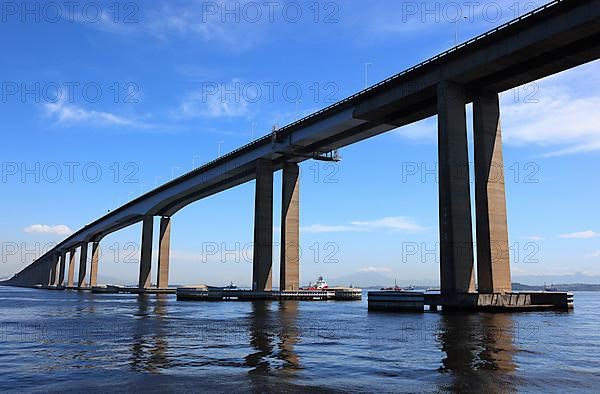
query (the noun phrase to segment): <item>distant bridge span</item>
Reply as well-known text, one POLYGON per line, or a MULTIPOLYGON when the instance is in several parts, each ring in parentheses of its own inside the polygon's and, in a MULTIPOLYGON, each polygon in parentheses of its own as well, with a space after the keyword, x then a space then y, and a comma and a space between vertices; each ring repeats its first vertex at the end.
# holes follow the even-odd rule
POLYGON ((465 104, 474 102, 475 176, 478 271, 479 292, 498 293, 510 291, 510 277, 504 179, 489 179, 490 168, 503 168, 498 93, 597 59, 600 55, 600 0, 557 0, 436 56, 345 99, 235 150, 137 198, 82 228, 3 284, 16 286, 63 285, 68 264, 68 287, 87 287, 88 245, 93 244, 89 285, 96 285, 99 243, 106 235, 139 222, 143 222, 139 288, 150 287, 153 217, 162 216, 160 234, 158 287, 168 286, 170 227, 170 217, 191 203, 249 181, 256 178, 253 280, 254 290, 270 290, 272 284, 273 172, 283 169, 283 192, 281 267, 281 288, 296 289, 299 284, 299 198, 298 163, 313 158, 323 159, 334 150, 437 114, 438 118, 438 146, 440 169, 440 199, 441 283, 442 293, 455 294, 475 291, 469 178, 461 175, 461 169, 468 168, 465 104), (75 251, 81 247, 78 285, 74 279, 75 251))

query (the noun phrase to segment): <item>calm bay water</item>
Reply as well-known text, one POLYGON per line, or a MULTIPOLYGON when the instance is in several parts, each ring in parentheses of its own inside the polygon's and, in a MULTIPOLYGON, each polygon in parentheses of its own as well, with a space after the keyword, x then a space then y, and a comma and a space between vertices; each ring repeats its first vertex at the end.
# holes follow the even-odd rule
POLYGON ((582 292, 575 294, 575 309, 571 312, 535 312, 515 314, 395 314, 367 312, 366 299, 361 302, 177 302, 174 296, 107 295, 0 287, 0 391, 92 391, 202 391, 374 392, 592 392, 600 390, 600 293, 582 292))

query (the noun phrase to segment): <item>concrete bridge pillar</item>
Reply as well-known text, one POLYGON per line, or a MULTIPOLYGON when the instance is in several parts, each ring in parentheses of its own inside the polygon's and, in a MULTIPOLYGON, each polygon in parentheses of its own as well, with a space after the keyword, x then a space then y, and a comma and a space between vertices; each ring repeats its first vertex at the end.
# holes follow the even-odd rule
POLYGON ((49 285, 51 282, 51 271, 49 266, 47 266, 47 262, 43 262, 41 266, 43 267, 43 278, 42 285, 49 285))
POLYGON ((508 237, 502 145, 499 102, 498 94, 493 92, 484 92, 476 95, 473 102, 473 115, 475 158, 475 185, 477 252, 477 267, 478 289, 480 293, 502 293, 511 291, 510 258, 508 237))
POLYGON ((158 265, 157 288, 168 288, 170 255, 170 243, 171 221, 170 217, 162 217, 160 223, 159 251, 158 260, 158 265))
POLYGON ((100 251, 100 242, 92 242, 92 251, 90 271, 90 287, 97 286, 97 279, 98 267, 100 251))
POLYGON ((59 276, 58 283, 59 287, 64 285, 65 275, 66 266, 66 262, 64 254, 61 254, 56 256, 57 259, 60 259, 59 270, 59 276))
POLYGON ((282 207, 281 230, 281 248, 280 271, 280 290, 297 290, 300 284, 299 277, 299 193, 299 167, 297 163, 286 163, 283 168, 282 185, 282 207))
MULTIPOLYGON (((75 259, 75 255, 74 250, 70 250, 72 251, 69 251, 70 257, 69 261, 68 274, 67 287, 70 288, 74 288, 74 281, 75 259)), ((62 259, 66 261, 68 251, 64 250, 62 253, 62 259)))
POLYGON ((153 226, 153 216, 146 216, 143 221, 141 245, 140 264, 139 278, 138 287, 145 289, 150 288, 151 284, 151 278, 152 248, 153 226))
POLYGON ((36 285, 38 284, 43 285, 44 283, 44 278, 43 269, 41 265, 40 264, 36 264, 36 265, 33 269, 34 283, 32 284, 36 285))
POLYGON ((37 265, 31 268, 32 284, 35 285, 39 284, 43 284, 43 279, 40 274, 40 272, 39 265, 37 265))
POLYGON ((61 279, 65 280, 64 279, 64 272, 62 275, 60 270, 61 266, 58 255, 54 255, 50 257, 50 261, 54 270, 54 285, 58 286, 62 285, 61 279))
POLYGON ((48 273, 46 269, 45 264, 42 263, 37 266, 37 271, 38 283, 42 285, 44 285, 48 283, 48 273))
MULTIPOLYGON (((88 246, 89 246, 87 242, 84 242, 80 248, 80 260, 78 276, 78 287, 81 288, 87 286, 86 280, 87 268, 88 246)), ((75 254, 73 249, 72 256, 75 254)))
POLYGON ((258 160, 256 167, 255 213, 254 226, 253 279, 253 290, 260 291, 268 291, 272 290, 272 250, 273 246, 272 242, 273 234, 273 168, 272 163, 268 160, 258 160))
POLYGON ((46 264, 48 267, 48 279, 47 284, 51 286, 55 284, 57 271, 56 273, 56 266, 51 259, 46 262, 46 264))
POLYGON ((450 82, 442 82, 437 89, 438 125, 439 196, 440 255, 441 289, 442 293, 451 294, 471 292, 475 291, 473 269, 473 248, 468 156, 465 103, 466 103, 464 86, 450 82))

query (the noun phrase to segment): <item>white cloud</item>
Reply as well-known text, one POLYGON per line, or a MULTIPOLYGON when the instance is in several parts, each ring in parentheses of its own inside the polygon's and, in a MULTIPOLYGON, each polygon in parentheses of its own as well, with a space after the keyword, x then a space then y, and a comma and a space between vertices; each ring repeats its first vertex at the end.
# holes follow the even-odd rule
POLYGON ((437 144, 437 138, 438 130, 435 116, 398 128, 396 132, 400 135, 411 140, 422 140, 427 143, 432 142, 437 144))
POLYGON ((579 98, 572 95, 567 87, 561 86, 549 86, 541 85, 536 103, 504 104, 502 109, 503 125, 503 135, 507 143, 522 146, 533 144, 551 149, 545 156, 553 156, 595 151, 600 149, 600 97, 587 97, 579 98))
POLYGON ((264 37, 269 23, 268 10, 263 7, 261 18, 254 23, 254 16, 244 11, 246 5, 259 4, 251 0, 225 0, 218 2, 202 2, 194 0, 184 0, 175 5, 168 1, 145 2, 143 7, 136 8, 130 7, 122 7, 118 15, 105 11, 97 21, 94 15, 86 19, 81 12, 75 12, 73 20, 82 26, 104 32, 123 35, 128 38, 150 36, 154 41, 159 40, 163 43, 176 39, 180 41, 184 39, 214 43, 218 43, 220 48, 236 52, 247 50, 254 46, 264 37), (234 10, 227 15, 224 13, 234 10))
POLYGON ((71 235, 73 232, 68 226, 64 225, 53 225, 35 224, 27 227, 23 230, 27 233, 40 233, 60 235, 71 235))
POLYGON ((246 50, 255 45, 259 38, 263 36, 268 20, 263 12, 263 16, 254 22, 244 16, 242 11, 246 4, 254 2, 250 0, 228 0, 212 4, 193 1, 173 6, 167 2, 163 2, 160 8, 151 10, 147 15, 147 22, 142 25, 146 32, 163 39, 167 39, 172 36, 187 37, 194 39, 199 39, 205 42, 219 42, 223 44, 225 49, 236 51, 246 50), (224 10, 241 10, 235 15, 224 16, 224 10), (215 7, 210 10, 207 6, 215 7))
POLYGON ((171 250, 171 260, 184 263, 227 263, 252 262, 253 253, 253 249, 251 244, 242 245, 238 248, 230 250, 223 250, 221 245, 213 244, 215 245, 205 245, 204 250, 200 252, 183 250, 171 250))
POLYGON ((600 257, 600 251, 595 251, 597 252, 594 252, 585 256, 583 257, 587 259, 593 258, 600 257))
MULTIPOLYGON (((503 97, 501 108, 503 138, 506 144, 516 146, 538 146, 548 150, 545 156, 557 156, 596 151, 600 150, 600 110, 600 97, 577 98, 572 96, 564 86, 551 86, 541 85, 539 92, 536 97, 537 103, 514 103, 512 92, 507 92, 503 97)), ((404 137, 413 140, 422 140, 426 142, 435 142, 437 138, 437 126, 433 117, 419 122, 399 128, 397 132, 404 137)))
POLYGON ((378 267, 370 266, 368 267, 362 268, 357 271, 360 272, 379 272, 377 273, 386 272, 392 272, 392 269, 385 267, 378 267))
POLYGON ((590 230, 586 231, 579 232, 564 234, 560 235, 560 238, 575 239, 586 239, 591 238, 600 237, 600 234, 590 230))
POLYGON ((97 16, 90 10, 89 15, 85 12, 81 10, 79 12, 75 11, 70 16, 64 15, 70 21, 78 23, 84 26, 106 32, 126 34, 132 34, 139 28, 139 24, 137 20, 138 12, 132 8, 125 9, 123 6, 119 13, 114 13, 106 9, 97 16))
POLYGON ((302 232, 311 233, 326 233, 339 232, 343 232, 364 231, 359 228, 354 226, 342 225, 329 225, 316 224, 312 225, 304 226, 301 229, 302 232))
POLYGON ((544 240, 544 238, 538 235, 531 235, 533 236, 528 236, 522 237, 525 239, 535 241, 539 241, 544 240))
POLYGON ((598 74, 600 70, 600 62, 596 61, 580 67, 547 77, 542 80, 534 82, 504 93, 502 99, 502 122, 503 134, 507 143, 519 146, 536 145, 546 149, 545 156, 555 156, 596 151, 600 150, 600 114, 597 109, 600 105, 600 96, 595 93, 600 85, 598 74))
POLYGON ((330 225, 316 224, 302 227, 300 231, 310 233, 322 233, 345 232, 354 232, 378 230, 388 230, 412 232, 419 232, 425 230, 425 228, 417 224, 413 219, 406 217, 399 216, 397 217, 387 217, 380 219, 369 221, 354 221, 346 225, 330 225))
POLYGON ((242 89, 239 81, 235 80, 230 83, 218 83, 207 85, 200 91, 196 91, 188 94, 184 98, 180 108, 180 115, 187 118, 200 117, 218 118, 219 117, 241 117, 249 114, 248 102, 242 93, 242 89))
POLYGON ((67 104, 62 101, 55 103, 47 103, 44 105, 48 116, 52 117, 60 124, 81 124, 95 126, 123 127, 142 128, 150 128, 155 126, 129 118, 113 114, 109 112, 105 112, 85 109, 72 104, 67 104))
POLYGON ((411 232, 417 232, 422 231, 425 229, 417 224, 410 218, 400 216, 398 217, 386 217, 381 219, 370 221, 357 221, 351 222, 351 225, 361 227, 367 229, 387 229, 404 231, 411 232))
MULTIPOLYGON (((600 95, 591 95, 587 92, 595 92, 600 85, 600 60, 587 65, 528 84, 503 93, 501 99, 501 116, 503 139, 507 145, 522 147, 536 147, 544 149, 543 156, 555 156, 600 151, 600 95)), ((408 139, 436 143, 437 139, 436 117, 433 117, 398 129, 397 133, 408 139)), ((466 116, 470 117, 470 105, 466 116)))

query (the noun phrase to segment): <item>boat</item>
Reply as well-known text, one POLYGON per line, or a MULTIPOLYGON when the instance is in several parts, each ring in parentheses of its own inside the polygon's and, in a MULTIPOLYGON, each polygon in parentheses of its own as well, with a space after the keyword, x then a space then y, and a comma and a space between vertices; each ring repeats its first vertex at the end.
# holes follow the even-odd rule
POLYGON ((91 288, 91 292, 94 293, 107 293, 114 294, 122 292, 125 290, 125 286, 119 285, 114 285, 108 284, 106 285, 94 286, 91 288))
POLYGON ((401 289, 397 284, 397 282, 395 279, 394 286, 392 287, 384 287, 379 290, 388 291, 402 291, 402 287, 401 289))
POLYGON ((313 286, 312 282, 309 282, 309 285, 305 287, 299 288, 302 290, 323 290, 328 289, 329 286, 322 276, 319 276, 315 284, 313 286))
POLYGON ((237 284, 236 286, 234 283, 235 282, 230 282, 230 284, 226 286, 207 286, 207 289, 210 290, 238 290, 237 284))
POLYGON ((402 288, 397 285, 397 280, 395 280, 394 285, 393 287, 388 287, 382 288, 379 290, 388 291, 411 291, 415 290, 415 286, 411 285, 405 288, 402 288))
POLYGON ((543 291, 546 292, 555 292, 559 291, 557 287, 553 284, 552 284, 549 286, 546 285, 546 283, 544 283, 543 291))

